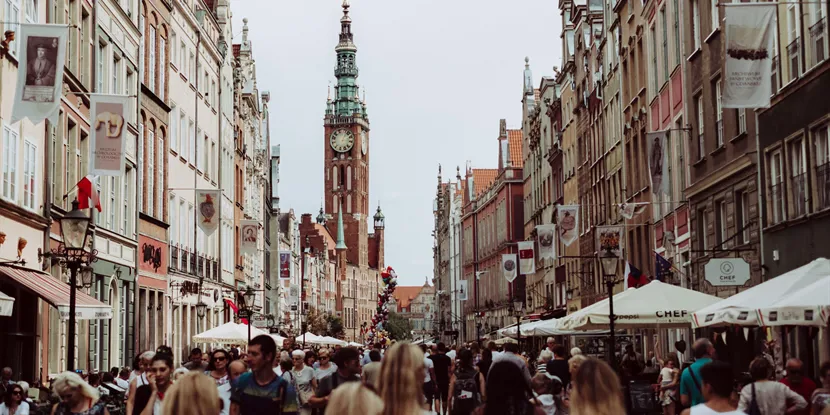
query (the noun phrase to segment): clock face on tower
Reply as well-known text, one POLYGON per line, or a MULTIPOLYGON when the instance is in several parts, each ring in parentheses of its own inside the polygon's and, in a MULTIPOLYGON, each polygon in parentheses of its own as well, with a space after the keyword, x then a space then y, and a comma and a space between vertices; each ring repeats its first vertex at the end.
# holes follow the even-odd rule
POLYGON ((333 150, 343 153, 351 150, 354 144, 354 136, 352 132, 346 129, 338 129, 331 134, 330 139, 330 144, 333 150))
POLYGON ((368 150, 368 142, 367 135, 366 131, 361 131, 361 150, 363 155, 367 155, 366 154, 368 150))

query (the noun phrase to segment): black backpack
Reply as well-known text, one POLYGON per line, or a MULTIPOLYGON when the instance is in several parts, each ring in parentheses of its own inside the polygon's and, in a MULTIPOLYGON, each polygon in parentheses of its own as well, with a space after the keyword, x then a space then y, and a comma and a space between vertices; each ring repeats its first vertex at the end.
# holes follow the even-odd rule
POLYGON ((477 378, 479 373, 478 370, 466 370, 457 372, 454 386, 452 415, 470 415, 481 403, 481 398, 477 378))

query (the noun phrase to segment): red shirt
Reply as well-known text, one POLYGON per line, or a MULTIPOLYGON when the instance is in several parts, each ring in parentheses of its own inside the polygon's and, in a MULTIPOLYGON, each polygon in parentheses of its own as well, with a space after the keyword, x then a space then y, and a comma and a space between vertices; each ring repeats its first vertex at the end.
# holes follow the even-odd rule
POLYGON ((804 376, 799 384, 796 385, 792 384, 788 378, 783 378, 780 382, 786 385, 793 391, 802 396, 806 400, 808 404, 806 408, 792 412, 791 415, 810 415, 810 410, 811 398, 814 390, 817 388, 814 382, 810 379, 804 376))

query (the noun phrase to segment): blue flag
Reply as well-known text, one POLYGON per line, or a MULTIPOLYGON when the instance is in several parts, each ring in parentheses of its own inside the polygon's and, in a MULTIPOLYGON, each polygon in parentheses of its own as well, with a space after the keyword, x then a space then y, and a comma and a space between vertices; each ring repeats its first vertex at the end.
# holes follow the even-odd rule
POLYGON ((669 261, 664 258, 659 254, 655 254, 655 259, 656 261, 655 266, 655 272, 657 281, 665 282, 666 279, 671 276, 672 265, 669 261))

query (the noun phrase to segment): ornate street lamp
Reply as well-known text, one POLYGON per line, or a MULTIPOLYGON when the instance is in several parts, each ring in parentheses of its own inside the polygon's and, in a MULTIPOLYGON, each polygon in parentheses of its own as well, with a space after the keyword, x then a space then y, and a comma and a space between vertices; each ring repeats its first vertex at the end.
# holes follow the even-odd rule
POLYGON ((249 286, 245 292, 243 294, 244 301, 245 303, 245 307, 249 310, 253 310, 255 304, 256 296, 256 292, 249 286))
POLYGON ((197 315, 200 319, 205 317, 206 313, 207 305, 203 302, 201 300, 195 305, 197 315))
POLYGON ((609 363, 616 371, 616 358, 615 354, 616 350, 615 339, 615 319, 613 305, 613 289, 616 282, 616 277, 620 259, 609 247, 605 251, 599 254, 599 258, 603 271, 604 280, 607 290, 609 302, 609 327, 610 331, 609 340, 609 363))
POLYGON ((86 215, 78 209, 79 204, 76 198, 72 203, 72 210, 59 220, 60 224, 60 229, 63 240, 63 246, 68 252, 85 250, 88 236, 87 232, 90 222, 90 217, 86 215))

